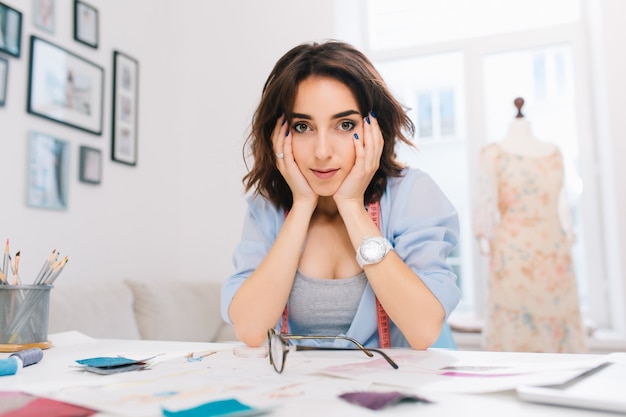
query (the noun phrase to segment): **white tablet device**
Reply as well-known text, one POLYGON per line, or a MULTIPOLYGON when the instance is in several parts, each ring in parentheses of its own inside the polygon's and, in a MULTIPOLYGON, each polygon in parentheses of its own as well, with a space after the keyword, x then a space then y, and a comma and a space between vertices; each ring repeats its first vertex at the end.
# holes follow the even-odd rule
POLYGON ((520 399, 532 402, 580 408, 626 413, 626 363, 614 362, 603 362, 603 363, 561 384, 544 386, 521 386, 517 388, 517 394, 520 399))

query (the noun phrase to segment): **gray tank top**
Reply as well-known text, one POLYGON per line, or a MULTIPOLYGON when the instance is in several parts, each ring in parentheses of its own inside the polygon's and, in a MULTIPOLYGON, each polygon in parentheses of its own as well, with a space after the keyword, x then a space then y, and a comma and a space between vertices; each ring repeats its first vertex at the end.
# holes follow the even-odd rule
POLYGON ((291 334, 312 335, 326 335, 333 336, 346 333, 352 322, 367 283, 367 279, 364 272, 352 277, 333 280, 308 277, 297 270, 294 282, 287 304, 291 334))

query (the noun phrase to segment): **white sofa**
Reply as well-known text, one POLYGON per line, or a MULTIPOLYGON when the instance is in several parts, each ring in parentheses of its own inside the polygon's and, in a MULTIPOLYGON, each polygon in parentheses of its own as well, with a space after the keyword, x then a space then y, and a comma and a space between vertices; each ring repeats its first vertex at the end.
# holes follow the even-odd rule
POLYGON ((76 330, 95 338, 169 340, 209 342, 216 341, 235 341, 236 337, 231 326, 224 322, 220 314, 220 292, 221 284, 212 282, 168 281, 153 282, 144 280, 128 279, 119 281, 101 282, 60 282, 51 289, 48 334, 76 330))

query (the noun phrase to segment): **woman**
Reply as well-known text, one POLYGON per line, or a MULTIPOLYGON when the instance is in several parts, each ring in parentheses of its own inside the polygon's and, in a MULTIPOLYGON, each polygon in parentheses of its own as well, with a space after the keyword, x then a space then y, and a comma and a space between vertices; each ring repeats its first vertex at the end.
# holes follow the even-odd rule
MULTIPOLYGON (((296 334, 352 337, 366 346, 428 348, 437 340, 447 317, 456 306, 460 297, 455 275, 445 260, 456 244, 459 230, 457 212, 429 176, 419 170, 405 168, 395 160, 394 149, 397 139, 410 144, 404 132, 412 134, 414 127, 401 105, 391 94, 372 64, 362 53, 345 43, 330 41, 320 44, 302 44, 287 52, 276 64, 265 84, 261 100, 253 118, 248 144, 255 164, 243 179, 248 196, 248 211, 241 240, 234 254, 235 274, 228 279, 222 290, 222 313, 225 320, 233 324, 238 337, 249 346, 260 346, 271 328, 296 334)), ((334 340, 336 346, 346 345, 345 340, 334 340)), ((318 344, 330 343, 321 339, 318 344)))

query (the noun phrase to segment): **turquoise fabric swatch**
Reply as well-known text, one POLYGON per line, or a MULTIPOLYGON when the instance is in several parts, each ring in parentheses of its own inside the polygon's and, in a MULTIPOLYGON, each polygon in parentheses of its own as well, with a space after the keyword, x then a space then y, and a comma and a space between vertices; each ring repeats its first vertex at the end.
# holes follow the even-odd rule
POLYGON ((142 361, 139 361, 122 357, 95 357, 86 359, 76 360, 77 364, 85 365, 93 367, 112 367, 123 366, 137 363, 142 361))
POLYGON ((266 412, 266 410, 256 409, 240 402, 235 399, 227 399, 206 403, 193 408, 177 411, 172 411, 165 409, 162 410, 163 416, 168 417, 244 417, 258 415, 266 412))

